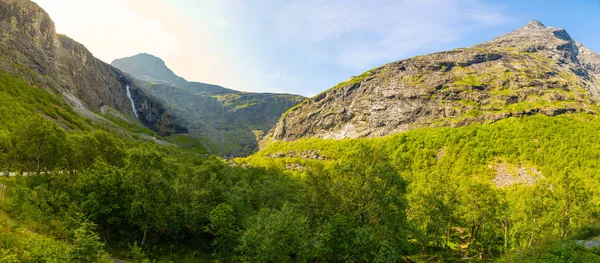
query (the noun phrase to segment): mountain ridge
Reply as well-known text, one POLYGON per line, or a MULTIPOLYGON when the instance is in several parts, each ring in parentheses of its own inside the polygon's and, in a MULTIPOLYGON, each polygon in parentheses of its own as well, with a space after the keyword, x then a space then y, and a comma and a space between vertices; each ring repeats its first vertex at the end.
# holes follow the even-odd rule
POLYGON ((564 29, 547 27, 538 21, 534 20, 525 26, 487 42, 464 48, 424 55, 389 63, 352 78, 306 101, 286 112, 270 132, 266 141, 291 141, 310 137, 339 139, 347 138, 380 137, 421 127, 433 127, 444 126, 457 127, 476 122, 492 122, 506 117, 536 114, 556 115, 571 112, 583 112, 598 113, 598 101, 600 97, 598 66, 600 62, 599 56, 572 39, 564 29))

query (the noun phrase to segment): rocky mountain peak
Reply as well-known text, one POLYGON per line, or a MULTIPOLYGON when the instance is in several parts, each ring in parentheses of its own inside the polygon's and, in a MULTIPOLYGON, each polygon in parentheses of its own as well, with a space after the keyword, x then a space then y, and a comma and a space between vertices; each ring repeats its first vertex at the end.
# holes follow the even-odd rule
POLYGON ((542 45, 548 42, 552 43, 556 43, 561 41, 565 41, 569 42, 573 40, 565 30, 561 28, 547 27, 539 21, 535 20, 532 20, 525 26, 497 38, 491 41, 496 43, 501 42, 511 42, 516 43, 520 46, 527 46, 542 45))
POLYGON ((115 67, 134 76, 139 79, 154 82, 172 85, 185 84, 186 80, 176 75, 172 70, 168 68, 163 60, 150 54, 144 53, 133 56, 114 60, 111 64, 115 67))
POLYGON ((546 26, 544 24, 537 20, 531 20, 526 27, 529 28, 546 28, 546 26))

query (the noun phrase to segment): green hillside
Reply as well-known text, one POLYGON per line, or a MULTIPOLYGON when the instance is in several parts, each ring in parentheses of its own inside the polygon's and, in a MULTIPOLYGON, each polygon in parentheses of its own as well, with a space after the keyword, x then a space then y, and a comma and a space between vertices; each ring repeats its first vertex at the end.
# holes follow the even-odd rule
POLYGON ((600 257, 597 250, 584 248, 576 242, 600 236, 598 221, 598 167, 600 118, 589 114, 565 114, 553 117, 541 115, 505 119, 491 124, 478 124, 457 128, 425 128, 383 138, 334 140, 309 139, 286 143, 273 143, 257 154, 228 164, 217 158, 201 158, 196 154, 173 148, 121 139, 104 132, 66 131, 54 122, 32 119, 21 124, 28 133, 13 133, 14 149, 2 145, 3 168, 10 170, 30 170, 32 175, 0 180, 9 188, 1 210, 7 220, 0 224, 0 258, 14 262, 100 262, 109 256, 140 263, 145 258, 177 262, 204 262, 214 258, 224 262, 316 262, 431 262, 480 261, 527 262, 596 262, 600 257), (36 155, 10 153, 30 153, 30 142, 46 141, 40 154, 44 168, 37 174, 36 155))
MULTIPOLYGON (((566 246, 571 238, 584 239, 600 235, 598 231, 600 166, 597 161, 600 154, 600 119, 597 115, 579 114, 568 114, 554 117, 540 115, 506 119, 490 124, 479 124, 458 128, 434 128, 420 129, 383 138, 334 140, 308 139, 288 143, 278 142, 272 143, 259 153, 238 162, 251 166, 277 167, 289 170, 302 180, 329 180, 329 189, 319 195, 342 195, 336 188, 348 180, 363 179, 354 193, 361 196, 391 183, 376 172, 385 167, 406 182, 405 202, 407 223, 404 227, 412 244, 422 256, 414 257, 429 261, 452 261, 448 258, 493 259, 508 254, 506 262, 595 262, 600 260, 598 250, 588 250, 575 246, 566 246), (364 178, 354 169, 346 170, 357 165, 366 169, 361 171, 370 173, 371 177, 364 178), (596 231, 581 238, 582 228, 596 231)), ((367 214, 373 211, 362 203, 354 201, 352 210, 367 214)), ((377 198, 388 201, 389 196, 382 192, 377 198)), ((333 206, 326 212, 332 212, 337 209, 333 206)))

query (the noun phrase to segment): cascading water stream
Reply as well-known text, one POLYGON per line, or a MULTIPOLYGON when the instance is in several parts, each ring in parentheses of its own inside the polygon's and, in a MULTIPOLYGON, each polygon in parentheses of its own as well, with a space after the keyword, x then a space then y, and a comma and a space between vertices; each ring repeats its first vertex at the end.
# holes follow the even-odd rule
POLYGON ((132 98, 130 91, 130 86, 128 85, 127 84, 126 89, 127 97, 130 99, 133 112, 134 112, 136 118, 138 118, 138 114, 135 106, 134 100, 132 98))

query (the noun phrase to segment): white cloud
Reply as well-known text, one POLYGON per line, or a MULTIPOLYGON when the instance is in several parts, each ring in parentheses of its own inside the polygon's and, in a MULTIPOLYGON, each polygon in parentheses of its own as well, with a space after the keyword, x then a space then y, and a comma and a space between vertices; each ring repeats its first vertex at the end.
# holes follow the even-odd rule
POLYGON ((479 29, 500 24, 507 20, 500 11, 484 4, 478 0, 442 0, 402 1, 376 0, 369 1, 317 0, 302 0, 282 5, 276 22, 278 33, 283 37, 283 41, 304 43, 312 48, 316 46, 328 49, 333 57, 341 66, 361 69, 381 62, 394 60, 419 51, 424 47, 437 46, 453 42, 461 38, 463 34, 479 29))
POLYGON ((216 25, 220 27, 228 27, 229 25, 229 21, 228 21, 224 19, 217 19, 216 21, 216 25))
POLYGON ((277 81, 290 82, 299 82, 299 80, 295 78, 282 73, 278 71, 276 72, 274 72, 268 75, 267 78, 277 81))

